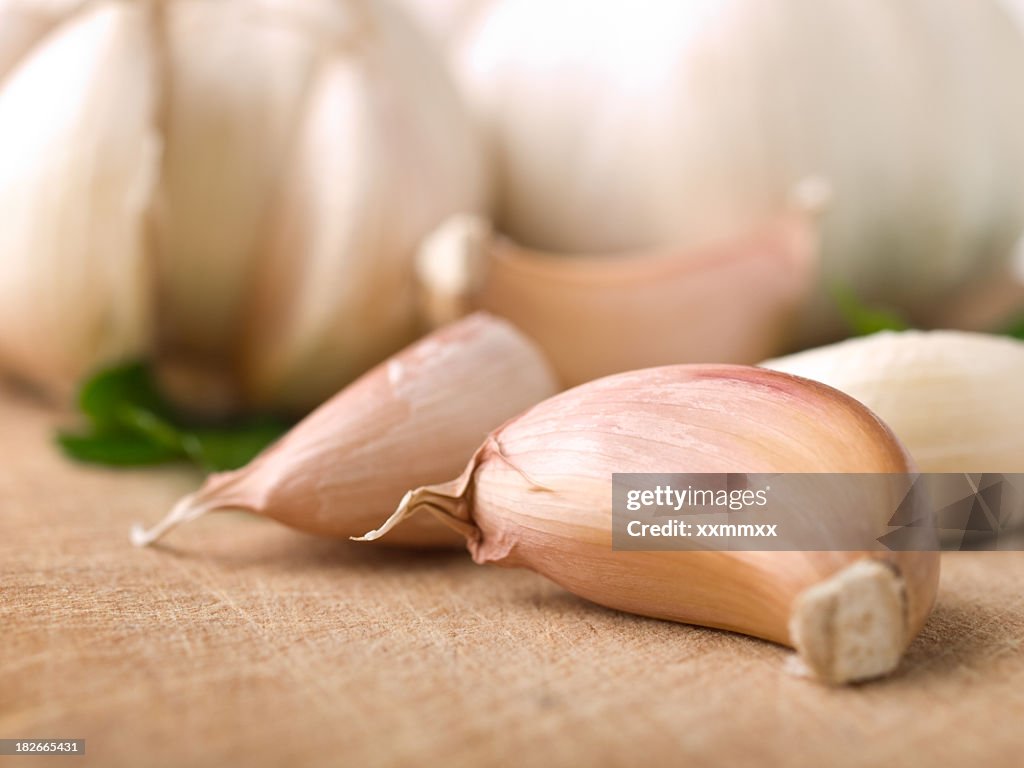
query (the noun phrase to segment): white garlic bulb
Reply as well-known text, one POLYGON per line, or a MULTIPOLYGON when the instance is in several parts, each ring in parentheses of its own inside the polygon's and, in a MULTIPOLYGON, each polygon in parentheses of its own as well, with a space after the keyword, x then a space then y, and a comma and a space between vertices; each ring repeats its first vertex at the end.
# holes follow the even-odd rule
POLYGON ((170 369, 199 372, 247 404, 305 410, 410 340, 416 330, 411 263, 419 239, 448 214, 482 208, 487 185, 479 140, 436 52, 387 0, 169 0, 162 2, 0 0, 0 336, 0 367, 62 391, 96 366, 131 356, 153 355, 170 369))
MULTIPOLYGON (((867 300, 892 303, 914 316, 926 314, 933 303, 999 267, 1024 225, 1024 38, 995 0, 778 0, 693 0, 685 3, 654 0, 490 0, 453 56, 455 69, 488 134, 496 159, 498 229, 528 246, 554 251, 589 253, 699 244, 725 238, 779 212, 795 182, 810 175, 826 180, 832 201, 823 220, 823 284, 842 283, 867 300)), ((818 311, 805 329, 811 337, 827 330, 818 311)))

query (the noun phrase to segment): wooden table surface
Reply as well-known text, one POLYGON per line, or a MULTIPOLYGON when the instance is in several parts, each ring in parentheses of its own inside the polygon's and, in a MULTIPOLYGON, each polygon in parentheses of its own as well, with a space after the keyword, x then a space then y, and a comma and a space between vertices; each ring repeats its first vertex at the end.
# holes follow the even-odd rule
POLYGON ((945 554, 939 605, 895 678, 834 691, 785 673, 786 649, 727 633, 632 617, 585 604, 531 573, 474 566, 464 553, 420 555, 317 539, 240 515, 212 516, 173 533, 161 548, 135 550, 127 541, 130 522, 155 519, 198 479, 187 470, 108 471, 69 464, 51 448, 54 415, 7 393, 0 406, 0 738, 86 738, 86 757, 0 757, 0 768, 19 765, 176 766, 458 766, 751 765, 1024 766, 1024 553, 945 554))

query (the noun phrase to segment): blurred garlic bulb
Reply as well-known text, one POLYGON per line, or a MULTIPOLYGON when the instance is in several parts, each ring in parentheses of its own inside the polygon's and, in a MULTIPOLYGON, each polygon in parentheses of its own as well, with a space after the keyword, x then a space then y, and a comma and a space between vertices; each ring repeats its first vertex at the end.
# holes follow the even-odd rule
POLYGON ((209 396, 215 385, 230 403, 300 410, 314 405, 416 335, 411 264, 415 244, 448 214, 481 207, 485 184, 480 146, 437 54, 386 0, 169 0, 157 3, 0 0, 0 326, 0 366, 61 392, 97 365, 132 356, 154 356, 170 380, 209 396))
POLYGON ((767 361, 762 366, 827 384, 856 398, 883 419, 906 446, 921 471, 959 473, 1024 473, 1024 395, 1020 383, 1024 375, 1024 343, 1005 337, 953 331, 882 333, 767 361))
MULTIPOLYGON (((815 174, 827 180, 834 197, 823 222, 823 282, 845 284, 866 300, 894 304, 914 317, 1000 265, 1024 225, 1024 38, 995 0, 908 0, 901 2, 830 0, 694 0, 686 3, 655 0, 491 0, 453 54, 455 69, 486 130, 496 158, 497 229, 530 247, 561 252, 631 251, 654 247, 688 247, 729 236, 779 212, 794 181, 815 174)), ((826 303, 823 297, 805 327, 807 337, 828 335, 826 303)))
POLYGON ((541 346, 565 385, 572 386, 612 373, 673 363, 706 361, 750 363, 779 350, 817 275, 816 232, 810 215, 794 211, 729 241, 686 251, 655 251, 637 254, 575 254, 568 256, 531 250, 494 234, 480 217, 454 216, 423 241, 416 267, 425 317, 438 326, 477 308, 508 318, 541 346))

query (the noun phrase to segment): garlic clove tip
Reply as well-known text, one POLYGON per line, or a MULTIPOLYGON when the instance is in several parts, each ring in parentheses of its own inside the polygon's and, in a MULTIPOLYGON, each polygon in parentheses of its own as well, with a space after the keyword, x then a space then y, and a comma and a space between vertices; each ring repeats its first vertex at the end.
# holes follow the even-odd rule
POLYGON ((154 539, 142 524, 136 523, 131 527, 130 535, 131 543, 137 547, 144 547, 151 543, 154 539))
POLYGON ((215 509, 220 508, 217 504, 203 503, 197 498, 197 494, 193 493, 181 498, 172 508, 163 519, 150 528, 146 528, 140 524, 136 524, 132 527, 130 536, 133 545, 140 547, 148 546, 161 538, 168 532, 179 525, 196 519, 215 509))
POLYGON ((382 537, 407 518, 412 515, 415 510, 414 497, 417 491, 409 490, 404 495, 396 510, 379 527, 360 536, 353 536, 349 538, 354 541, 367 542, 376 540, 382 537))

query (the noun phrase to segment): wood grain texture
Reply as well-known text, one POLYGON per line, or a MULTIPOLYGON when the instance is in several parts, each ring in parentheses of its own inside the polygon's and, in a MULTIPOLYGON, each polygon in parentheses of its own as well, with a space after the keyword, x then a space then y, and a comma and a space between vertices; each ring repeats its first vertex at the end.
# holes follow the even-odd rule
POLYGON ((160 549, 136 550, 127 542, 130 522, 155 519, 198 479, 186 470, 116 472, 70 465, 51 449, 52 413, 6 395, 0 406, 0 737, 86 738, 85 758, 0 757, 0 768, 21 765, 171 766, 280 765, 402 766, 757 765, 1020 766, 1024 738, 1024 552, 946 555, 939 605, 896 678, 848 689, 828 690, 784 672, 787 650, 740 636, 623 615, 586 604, 530 573, 474 566, 464 554, 418 555, 316 539, 239 515, 213 516, 176 531, 160 549))

